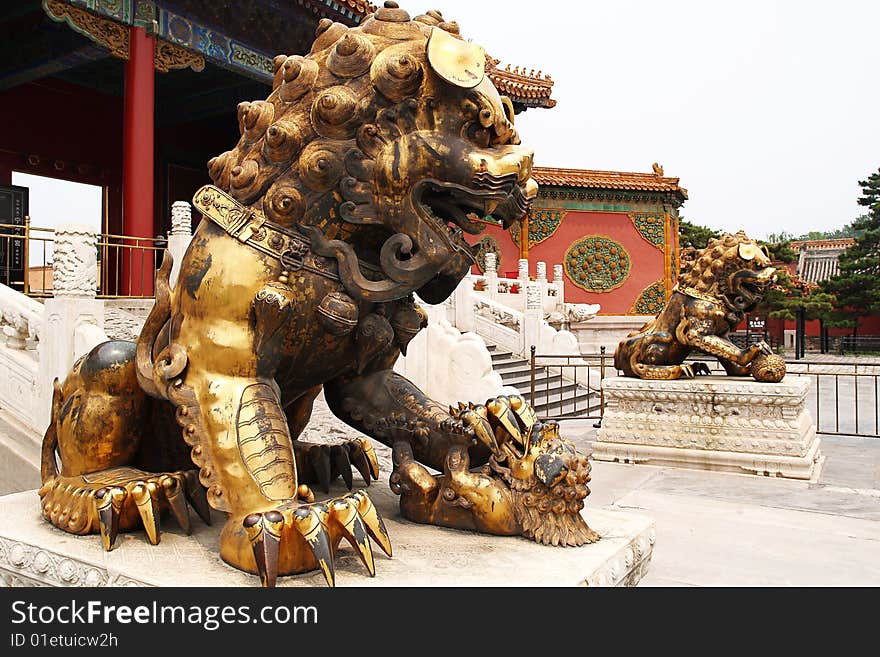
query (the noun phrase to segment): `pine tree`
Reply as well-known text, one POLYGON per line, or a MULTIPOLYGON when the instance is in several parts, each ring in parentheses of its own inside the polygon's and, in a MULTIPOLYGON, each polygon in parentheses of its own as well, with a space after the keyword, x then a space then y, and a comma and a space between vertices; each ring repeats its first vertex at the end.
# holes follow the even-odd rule
POLYGON ((865 231, 855 239, 856 243, 839 256, 840 273, 822 284, 823 289, 837 298, 839 306, 834 319, 837 324, 853 326, 853 336, 857 333, 861 318, 873 314, 880 313, 880 169, 875 173, 871 174, 866 181, 858 181, 863 193, 857 202, 868 209, 867 213, 853 222, 852 227, 857 231, 865 231))
POLYGON ((694 224, 681 217, 679 219, 679 244, 681 249, 695 249, 697 250, 705 248, 710 239, 717 238, 721 235, 719 231, 707 227, 694 224))

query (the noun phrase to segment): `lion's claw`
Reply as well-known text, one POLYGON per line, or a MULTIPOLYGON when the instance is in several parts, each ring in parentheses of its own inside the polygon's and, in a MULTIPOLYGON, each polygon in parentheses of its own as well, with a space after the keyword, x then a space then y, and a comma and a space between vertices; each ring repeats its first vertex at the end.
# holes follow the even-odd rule
MULTIPOLYGON (((188 511, 187 501, 206 523, 210 525, 210 512, 205 492, 195 471, 181 471, 170 473, 152 474, 133 469, 126 470, 129 476, 122 476, 114 483, 83 494, 94 498, 94 512, 97 516, 99 530, 105 550, 112 550, 120 529, 120 519, 134 507, 151 544, 155 545, 160 542, 160 511, 167 508, 175 518, 180 527, 189 535, 192 529, 188 511)), ((86 486, 79 485, 83 490, 87 490, 86 486)))
POLYGON ((280 563, 285 559, 284 549, 297 550, 297 543, 307 546, 329 586, 335 586, 334 558, 340 542, 344 538, 355 550, 371 576, 375 576, 375 565, 370 538, 390 557, 392 553, 391 542, 381 517, 366 492, 361 490, 324 502, 304 505, 286 504, 274 510, 246 515, 242 523, 249 540, 257 570, 263 586, 275 587, 280 563))
POLYGON ((337 477, 341 477, 350 491, 353 487, 352 468, 357 469, 367 486, 379 477, 378 461, 372 445, 366 437, 360 437, 340 443, 311 443, 301 440, 294 441, 294 448, 297 461, 297 470, 301 480, 319 484, 324 493, 329 493, 331 483, 337 477))

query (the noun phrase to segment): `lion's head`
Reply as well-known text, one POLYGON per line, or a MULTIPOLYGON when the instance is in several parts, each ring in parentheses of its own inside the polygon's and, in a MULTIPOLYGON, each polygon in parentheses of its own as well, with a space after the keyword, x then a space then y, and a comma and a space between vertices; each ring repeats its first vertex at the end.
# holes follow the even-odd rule
POLYGON ((262 211, 270 220, 306 233, 317 253, 338 259, 340 276, 350 295, 368 301, 389 301, 416 291, 429 304, 445 300, 474 262, 473 252, 461 232, 479 233, 483 224, 472 219, 492 216, 508 226, 523 217, 538 189, 531 177, 533 150, 520 146, 510 101, 501 97, 485 74, 485 51, 461 38, 458 26, 433 11, 413 19, 393 2, 388 2, 355 29, 323 19, 308 56, 276 56, 274 88, 267 100, 241 103, 237 111, 242 136, 236 147, 208 162, 213 183, 245 204, 262 211))
POLYGON ((682 268, 678 285, 690 288, 704 295, 719 299, 732 311, 738 313, 747 312, 754 308, 761 299, 767 286, 775 281, 776 275, 766 248, 746 236, 742 230, 733 235, 725 234, 719 238, 710 240, 706 247, 697 253, 687 267, 682 268))

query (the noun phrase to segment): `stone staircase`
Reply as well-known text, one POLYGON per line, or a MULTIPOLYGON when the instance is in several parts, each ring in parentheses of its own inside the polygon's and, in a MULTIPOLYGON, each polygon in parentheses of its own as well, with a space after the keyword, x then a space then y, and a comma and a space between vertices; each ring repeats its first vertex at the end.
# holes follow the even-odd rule
MULTIPOLYGON (((534 405, 539 417, 562 418, 589 417, 598 416, 600 404, 598 372, 594 374, 588 388, 585 381, 576 383, 563 379, 562 374, 551 372, 549 367, 540 366, 535 369, 535 392, 534 405)), ((529 361, 501 349, 495 345, 487 344, 493 363, 493 368, 501 377, 505 385, 514 387, 529 401, 531 391, 531 378, 529 361)))

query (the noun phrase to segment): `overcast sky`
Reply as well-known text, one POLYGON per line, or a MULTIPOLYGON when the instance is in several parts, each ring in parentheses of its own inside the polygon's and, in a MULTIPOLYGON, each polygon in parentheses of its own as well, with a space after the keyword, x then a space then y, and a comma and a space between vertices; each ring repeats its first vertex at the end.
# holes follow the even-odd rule
MULTIPOLYGON (((880 167, 880 0, 842 0, 835 2, 808 0, 740 0, 736 3, 694 0, 586 2, 555 0, 399 0, 412 16, 439 6, 446 18, 460 22, 464 36, 482 45, 500 61, 550 73, 555 83, 553 96, 559 103, 553 110, 531 109, 516 118, 523 141, 535 148, 537 165, 650 172, 653 161, 663 165, 667 176, 679 176, 690 197, 680 212, 695 223, 731 231, 744 228, 753 238, 784 230, 794 234, 840 227, 860 215, 858 182, 880 167)), ((31 209, 34 224, 49 225, 70 221, 100 225, 100 191, 93 188, 78 196, 73 188, 44 187, 30 179, 31 209)))
POLYGON ((650 172, 652 161, 662 164, 667 176, 678 176, 690 195, 680 213, 693 222, 725 230, 745 229, 754 238, 785 230, 795 234, 842 226, 861 214, 858 183, 880 167, 880 1, 741 0, 737 2, 618 0, 612 2, 436 0, 399 0, 413 16, 435 7, 462 26, 462 33, 503 62, 549 72, 555 82, 553 96, 559 103, 553 110, 531 109, 516 118, 522 140, 535 148, 537 165, 650 172))

